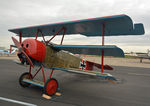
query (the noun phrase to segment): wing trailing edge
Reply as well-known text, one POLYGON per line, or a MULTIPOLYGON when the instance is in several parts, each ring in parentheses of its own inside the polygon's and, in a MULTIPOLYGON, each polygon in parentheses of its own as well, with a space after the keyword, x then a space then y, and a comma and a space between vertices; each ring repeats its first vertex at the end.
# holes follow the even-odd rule
POLYGON ((53 45, 53 48, 59 50, 63 50, 68 51, 74 54, 78 54, 93 55, 100 55, 100 57, 103 49, 104 51, 104 56, 109 56, 120 57, 124 57, 124 53, 122 49, 121 49, 116 46, 108 46, 92 45, 53 45))
MULTIPOLYGON (((38 30, 42 31, 43 35, 45 36, 49 36, 53 35, 63 27, 67 28, 66 29, 66 35, 75 34, 81 34, 87 36, 87 37, 92 36, 102 36, 102 27, 104 23, 105 25, 105 36, 111 36, 128 35, 141 35, 145 33, 143 24, 134 24, 129 16, 122 14, 123 15, 118 15, 103 17, 94 18, 88 19, 80 20, 65 22, 50 24, 49 24, 34 26, 25 27, 23 28, 9 29, 9 31, 14 33, 18 36, 20 32, 22 33, 22 37, 35 37, 38 30)), ((63 33, 64 32, 60 32, 59 35, 62 35, 63 33)), ((41 34, 38 35, 41 36, 41 34)))

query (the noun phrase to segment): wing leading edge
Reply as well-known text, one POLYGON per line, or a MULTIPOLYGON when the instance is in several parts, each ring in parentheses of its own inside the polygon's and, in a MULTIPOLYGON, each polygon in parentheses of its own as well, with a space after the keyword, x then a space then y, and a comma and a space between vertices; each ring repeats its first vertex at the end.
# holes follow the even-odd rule
MULTIPOLYGON (((27 27, 23 28, 11 29, 9 31, 14 33, 18 35, 19 35, 20 32, 22 32, 22 37, 35 37, 36 35, 37 30, 41 30, 44 36, 49 36, 53 35, 59 30, 63 27, 64 27, 67 29, 66 32, 67 35, 74 34, 81 34, 87 36, 87 37, 92 36, 102 36, 102 27, 104 23, 105 25, 105 35, 108 36, 128 35, 140 35, 144 34, 144 28, 143 24, 139 23, 140 24, 133 24, 133 23, 130 17, 126 15, 117 15, 113 16, 101 17, 96 18, 80 20, 67 22, 58 23, 52 24, 48 24, 36 26, 27 27)), ((62 32, 58 34, 61 35, 64 33, 62 32)), ((39 36, 41 36, 40 34, 39 36)))
POLYGON ((108 73, 104 73, 92 71, 85 71, 79 70, 72 68, 74 69, 65 69, 61 68, 51 67, 50 69, 60 70, 63 71, 73 73, 82 74, 94 76, 99 77, 105 78, 105 79, 113 81, 117 81, 117 79, 110 74, 108 73))
POLYGON ((104 50, 104 56, 109 56, 120 57, 124 57, 124 53, 122 49, 121 49, 116 46, 107 46, 93 45, 53 45, 54 50, 55 49, 68 51, 75 54, 79 54, 94 55, 102 55, 101 52, 102 54, 102 50, 104 50))

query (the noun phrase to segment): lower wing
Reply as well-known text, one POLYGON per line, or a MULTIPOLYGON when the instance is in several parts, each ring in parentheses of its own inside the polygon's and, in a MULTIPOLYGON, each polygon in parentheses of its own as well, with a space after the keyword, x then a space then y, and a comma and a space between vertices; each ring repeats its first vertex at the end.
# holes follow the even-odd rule
POLYGON ((59 70, 67 72, 74 73, 82 74, 94 76, 105 78, 107 80, 117 81, 116 80, 116 78, 112 76, 112 75, 108 73, 104 73, 93 71, 86 71, 78 69, 73 68, 67 69, 60 68, 54 67, 53 67, 49 69, 59 70))

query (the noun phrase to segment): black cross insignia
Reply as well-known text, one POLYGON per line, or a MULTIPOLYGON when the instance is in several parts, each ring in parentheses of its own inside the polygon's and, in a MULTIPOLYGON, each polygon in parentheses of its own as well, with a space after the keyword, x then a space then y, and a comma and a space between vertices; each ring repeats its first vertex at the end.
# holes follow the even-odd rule
POLYGON ((83 61, 82 63, 81 61, 80 68, 81 66, 83 71, 86 67, 86 64, 84 60, 83 61))

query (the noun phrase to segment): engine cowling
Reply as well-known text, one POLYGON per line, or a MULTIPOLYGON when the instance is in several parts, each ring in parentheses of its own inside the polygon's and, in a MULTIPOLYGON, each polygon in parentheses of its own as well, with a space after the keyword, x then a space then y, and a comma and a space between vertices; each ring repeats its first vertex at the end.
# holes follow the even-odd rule
POLYGON ((22 42, 22 46, 27 55, 36 60, 40 62, 41 62, 45 59, 46 53, 46 47, 43 42, 41 42, 35 39, 27 39, 22 42))

